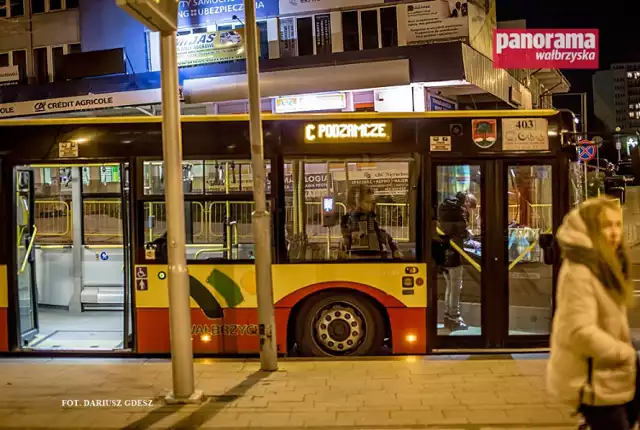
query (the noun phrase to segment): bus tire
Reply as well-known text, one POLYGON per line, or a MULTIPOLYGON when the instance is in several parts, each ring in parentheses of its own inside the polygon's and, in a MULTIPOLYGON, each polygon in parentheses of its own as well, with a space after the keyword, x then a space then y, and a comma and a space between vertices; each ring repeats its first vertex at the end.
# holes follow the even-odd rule
POLYGON ((384 342, 385 326, 381 313, 370 301, 358 294, 352 294, 341 292, 323 292, 308 298, 301 307, 296 320, 296 341, 303 356, 356 356, 373 355, 379 353, 384 342))

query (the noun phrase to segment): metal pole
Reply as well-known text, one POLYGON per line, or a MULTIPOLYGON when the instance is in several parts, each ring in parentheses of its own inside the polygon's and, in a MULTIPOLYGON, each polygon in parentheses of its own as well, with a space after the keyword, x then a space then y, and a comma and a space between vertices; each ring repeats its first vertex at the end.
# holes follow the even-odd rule
POLYGON ((181 403, 198 401, 202 395, 194 392, 194 376, 191 331, 189 282, 186 261, 184 202, 182 167, 182 148, 177 56, 176 47, 176 32, 160 33, 161 48, 162 121, 166 214, 167 222, 168 278, 171 349, 172 362, 173 392, 167 396, 167 401, 181 403))
POLYGON ((277 357, 271 265, 271 224, 270 215, 266 207, 265 180, 265 166, 263 144, 263 136, 261 118, 261 103, 259 81, 259 72, 257 42, 257 26, 255 14, 255 0, 244 0, 245 18, 245 38, 247 73, 249 97, 250 134, 255 210, 252 215, 253 234, 255 247, 255 259, 260 350, 261 369, 265 371, 277 371, 277 357))

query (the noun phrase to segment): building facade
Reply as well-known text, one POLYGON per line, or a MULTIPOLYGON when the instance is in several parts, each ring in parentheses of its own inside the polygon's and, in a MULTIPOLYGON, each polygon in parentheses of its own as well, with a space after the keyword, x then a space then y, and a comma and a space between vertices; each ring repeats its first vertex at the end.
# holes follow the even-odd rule
MULTIPOLYGON (((526 108, 549 107, 547 93, 568 91, 570 85, 558 70, 528 71, 494 69, 491 59, 492 32, 496 25, 494 0, 474 1, 434 0, 416 2, 368 0, 258 0, 256 4, 260 49, 261 88, 264 110, 279 113, 318 111, 363 111, 400 112, 451 109, 526 108)), ((160 59, 158 34, 153 34, 115 5, 114 0, 0 0, 0 86, 0 118, 39 115, 109 115, 158 114, 160 109, 160 59)), ((242 113, 247 111, 242 0, 182 0, 179 7, 178 56, 184 113, 242 113)))

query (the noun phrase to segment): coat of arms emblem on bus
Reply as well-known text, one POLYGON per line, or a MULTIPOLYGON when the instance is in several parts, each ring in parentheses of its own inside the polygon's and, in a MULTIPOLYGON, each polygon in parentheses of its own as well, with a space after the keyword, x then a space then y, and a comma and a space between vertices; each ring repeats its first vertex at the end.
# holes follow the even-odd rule
POLYGON ((483 119, 481 120, 472 120, 472 137, 475 144, 479 147, 485 149, 489 148, 494 145, 497 140, 497 120, 493 119, 483 119))
MULTIPOLYGON (((243 303, 245 299, 241 286, 228 275, 217 269, 213 269, 206 281, 225 301, 228 308, 234 308, 243 303)), ((218 319, 223 317, 223 307, 213 294, 202 282, 192 275, 189 275, 190 281, 190 294, 191 296, 209 319, 218 319)), ((240 282, 247 292, 255 293, 255 276, 253 271, 250 271, 245 274, 240 282)))

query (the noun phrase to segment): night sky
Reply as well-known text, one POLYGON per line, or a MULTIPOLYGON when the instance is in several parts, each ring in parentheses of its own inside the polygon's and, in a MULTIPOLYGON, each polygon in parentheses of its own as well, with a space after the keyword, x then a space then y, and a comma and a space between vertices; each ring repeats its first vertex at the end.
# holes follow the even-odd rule
MULTIPOLYGON (((599 60, 601 69, 608 69, 611 63, 622 62, 640 61, 640 2, 615 0, 601 1, 547 0, 497 0, 497 20, 527 19, 527 28, 598 28, 600 33, 599 40, 599 60)), ((583 71, 561 70, 572 84, 571 92, 591 91, 591 77, 594 71, 583 71)))

